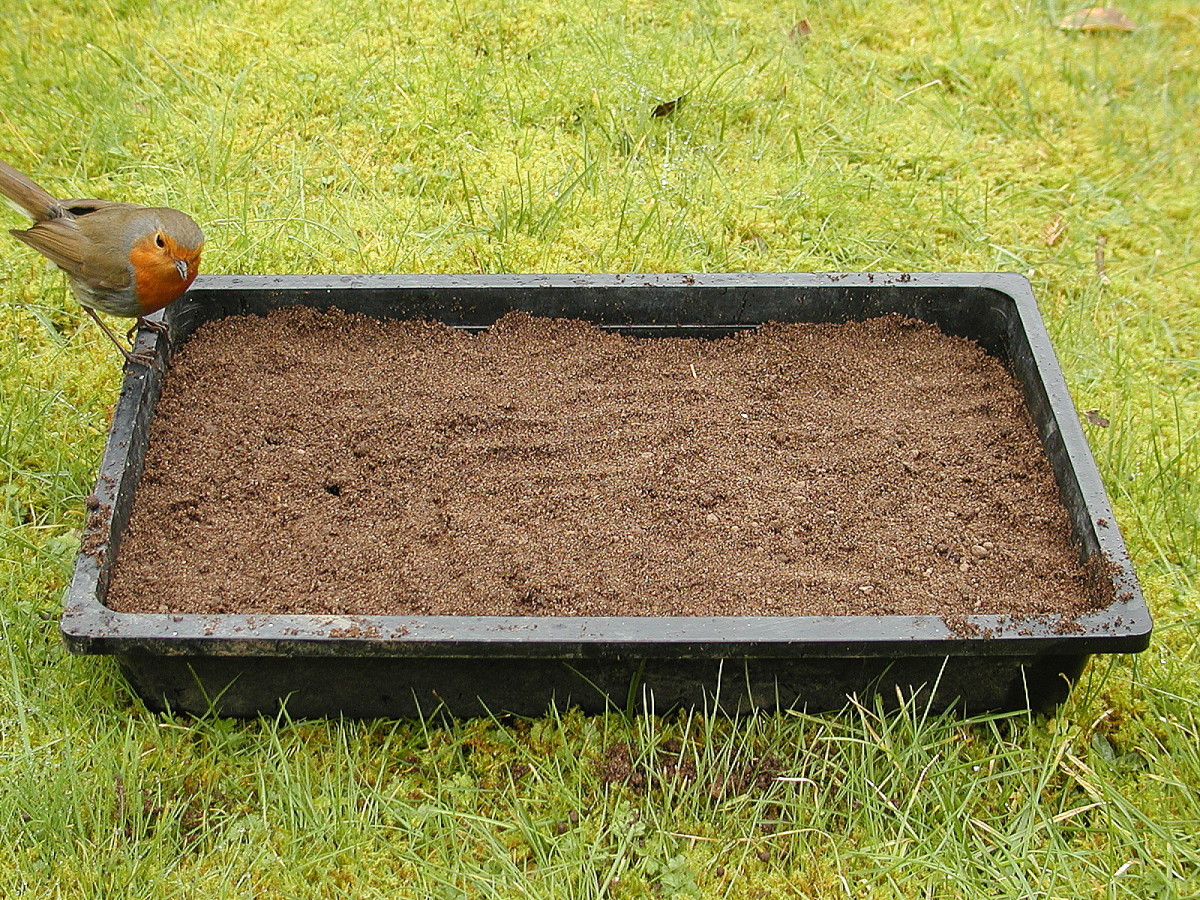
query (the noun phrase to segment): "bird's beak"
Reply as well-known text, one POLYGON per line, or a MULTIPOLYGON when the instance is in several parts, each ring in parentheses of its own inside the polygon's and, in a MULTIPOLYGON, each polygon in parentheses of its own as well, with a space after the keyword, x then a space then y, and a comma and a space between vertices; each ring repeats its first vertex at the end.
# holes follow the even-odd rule
POLYGON ((188 279, 188 275, 189 267, 187 261, 182 259, 175 259, 174 265, 179 274, 180 278, 185 281, 188 279))

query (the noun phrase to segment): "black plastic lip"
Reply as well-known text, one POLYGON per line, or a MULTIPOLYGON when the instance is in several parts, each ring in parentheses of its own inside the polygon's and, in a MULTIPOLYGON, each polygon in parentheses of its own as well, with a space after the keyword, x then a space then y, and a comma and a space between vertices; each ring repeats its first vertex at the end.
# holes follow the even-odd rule
MULTIPOLYGON (((954 628, 939 616, 676 617, 267 616, 118 613, 103 606, 111 559, 80 554, 65 599, 61 633, 72 652, 175 656, 522 657, 578 659, 641 655, 686 659, 822 657, 1078 655, 1139 651, 1147 647, 1153 623, 1028 281, 1020 275, 979 273, 829 273, 821 274, 204 276, 170 312, 176 340, 184 339, 213 307, 225 315, 299 304, 418 315, 430 296, 448 298, 440 319, 458 327, 483 328, 509 307, 544 312, 569 296, 575 305, 557 314, 575 316, 584 305, 597 324, 649 333, 734 330, 778 318, 787 305, 846 306, 848 319, 863 308, 921 315, 946 305, 956 292, 967 292, 972 302, 1002 310, 1020 330, 1000 348, 1025 375, 1021 379, 1074 522, 1078 542, 1112 562, 1117 600, 1111 607, 1075 619, 1068 630, 1057 619, 968 616, 954 628)), ((108 546, 117 546, 138 477, 162 372, 128 366, 95 491, 102 504, 114 507, 108 546)), ((141 348, 165 356, 165 342, 143 332, 141 348)))

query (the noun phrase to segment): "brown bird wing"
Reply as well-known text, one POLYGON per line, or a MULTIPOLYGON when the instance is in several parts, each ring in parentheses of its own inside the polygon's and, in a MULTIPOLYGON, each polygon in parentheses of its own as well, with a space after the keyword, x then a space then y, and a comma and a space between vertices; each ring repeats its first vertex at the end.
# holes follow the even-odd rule
POLYGON ((48 258, 60 267, 72 273, 78 273, 82 268, 85 239, 80 233, 74 220, 70 218, 45 219, 26 230, 14 230, 10 233, 48 258))
POLYGON ((93 252, 84 256, 91 242, 80 231, 78 222, 70 216, 40 221, 26 231, 15 230, 10 233, 35 249, 71 275, 82 277, 94 288, 119 290, 129 286, 130 280, 128 260, 117 254, 93 252))

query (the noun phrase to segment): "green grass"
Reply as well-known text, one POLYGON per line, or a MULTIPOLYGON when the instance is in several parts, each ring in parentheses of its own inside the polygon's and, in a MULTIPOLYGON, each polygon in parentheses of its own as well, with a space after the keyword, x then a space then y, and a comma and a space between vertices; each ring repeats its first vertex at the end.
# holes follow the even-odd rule
POLYGON ((0 895, 56 898, 547 897, 1187 897, 1200 895, 1200 588, 1200 287, 1200 20, 1184 4, 1128 1, 1139 31, 1126 35, 1065 34, 1052 26, 1071 7, 1060 3, 868 2, 442 2, 398 4, 114 0, 100 5, 0 0, 0 155, 58 192, 171 204, 192 212, 208 233, 207 272, 1005 270, 1031 277, 1079 408, 1101 410, 1110 427, 1085 426, 1160 628, 1145 655, 1100 661, 1055 718, 926 716, 917 697, 895 716, 856 706, 827 716, 585 718, 566 710, 534 721, 390 722, 193 721, 145 713, 106 659, 69 657, 59 646, 56 616, 118 382, 118 360, 67 296, 62 278, 14 240, 0 246, 0 840, 0 895), (682 95, 676 114, 652 119, 652 107, 682 95), (788 37, 799 18, 813 25, 807 40, 788 37), (1052 243, 1045 229, 1059 216, 1066 230, 1052 243))

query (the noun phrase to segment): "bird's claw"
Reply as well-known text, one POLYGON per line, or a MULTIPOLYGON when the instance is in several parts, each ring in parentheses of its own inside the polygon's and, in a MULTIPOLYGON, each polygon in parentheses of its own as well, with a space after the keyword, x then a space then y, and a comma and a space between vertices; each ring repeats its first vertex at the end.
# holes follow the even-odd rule
POLYGON ((124 354, 126 361, 131 364, 144 366, 148 368, 153 368, 156 364, 158 360, 158 355, 146 351, 136 352, 132 352, 126 351, 124 354))
POLYGON ((132 344, 139 329, 143 328, 156 334, 165 336, 169 334, 169 328, 164 322, 151 320, 143 317, 139 317, 126 333, 127 340, 132 344))

